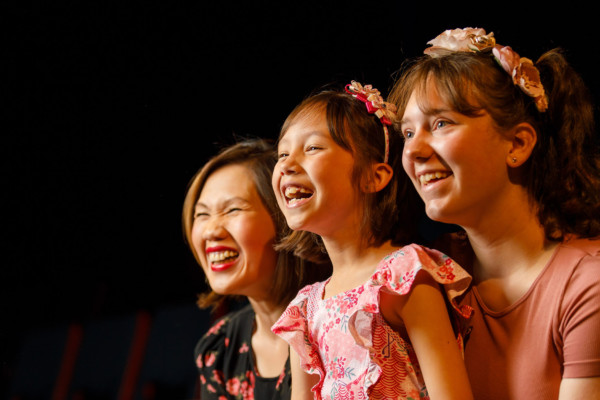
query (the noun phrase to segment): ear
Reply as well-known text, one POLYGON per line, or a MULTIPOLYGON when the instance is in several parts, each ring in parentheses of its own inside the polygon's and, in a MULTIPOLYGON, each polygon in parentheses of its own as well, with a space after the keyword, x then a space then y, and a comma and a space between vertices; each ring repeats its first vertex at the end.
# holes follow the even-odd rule
POLYGON ((531 124, 524 122, 516 125, 511 131, 511 138, 512 136, 511 144, 506 161, 509 167, 518 167, 524 164, 529 159, 537 141, 537 133, 531 124))
POLYGON ((363 190, 368 193, 374 193, 379 191, 386 187, 392 178, 393 176, 393 170, 391 166, 386 163, 377 163, 372 166, 373 170, 371 176, 372 180, 365 185, 364 186, 363 190))

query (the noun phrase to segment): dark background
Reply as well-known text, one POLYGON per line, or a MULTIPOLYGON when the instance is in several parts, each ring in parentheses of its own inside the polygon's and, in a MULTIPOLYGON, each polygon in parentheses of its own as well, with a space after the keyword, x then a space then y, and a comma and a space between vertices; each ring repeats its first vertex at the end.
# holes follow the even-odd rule
POLYGON ((287 113, 314 88, 333 82, 344 84, 353 79, 376 86, 386 96, 403 59, 421 54, 428 41, 446 29, 470 26, 493 31, 499 43, 512 46, 520 55, 534 59, 550 48, 561 46, 597 96, 600 90, 596 26, 591 9, 576 2, 561 3, 561 10, 537 4, 473 2, 440 6, 426 2, 376 1, 320 1, 291 2, 155 1, 140 2, 47 2, 41 6, 25 1, 3 8, 8 25, 2 57, 4 68, 2 151, 2 214, 3 248, 0 270, 0 348, 3 384, 9 380, 22 333, 58 323, 124 313, 171 303, 194 303, 196 294, 204 289, 203 277, 182 240, 180 211, 188 180, 221 145, 232 143, 235 137, 256 136, 275 138, 287 113))

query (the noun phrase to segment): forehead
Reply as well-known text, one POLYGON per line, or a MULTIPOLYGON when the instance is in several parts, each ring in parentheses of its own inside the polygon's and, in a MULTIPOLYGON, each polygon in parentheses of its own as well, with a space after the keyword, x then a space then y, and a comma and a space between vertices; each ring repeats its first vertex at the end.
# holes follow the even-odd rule
POLYGON ((400 124, 404 122, 408 115, 415 112, 419 112, 426 115, 433 114, 440 110, 449 108, 449 101, 440 93, 436 84, 431 84, 427 85, 420 85, 413 87, 412 91, 407 92, 402 112, 400 124))
POLYGON ((244 164, 231 164, 219 168, 212 172, 207 178, 202 188, 198 201, 208 201, 211 199, 231 197, 243 197, 249 199, 257 193, 255 185, 254 176, 252 172, 248 166, 244 164))
POLYGON ((285 128, 280 137, 279 142, 286 142, 293 135, 295 136, 300 135, 304 136, 313 134, 316 135, 320 135, 328 137, 330 136, 328 129, 327 122, 323 110, 312 109, 308 109, 303 112, 299 113, 292 118, 288 120, 285 128))
POLYGON ((474 84, 467 79, 456 80, 455 77, 437 74, 430 72, 425 79, 418 79, 413 82, 410 89, 407 89, 402 112, 406 112, 406 107, 411 100, 415 102, 418 106, 421 112, 428 114, 434 114, 441 110, 452 110, 467 115, 475 114, 484 109, 479 99, 480 91, 476 88, 474 84))
POLYGON ((310 100, 300 104, 294 109, 288 116, 284 122, 280 134, 279 139, 281 139, 287 132, 291 126, 295 124, 299 121, 306 120, 317 119, 325 115, 326 105, 321 101, 314 100, 310 100))

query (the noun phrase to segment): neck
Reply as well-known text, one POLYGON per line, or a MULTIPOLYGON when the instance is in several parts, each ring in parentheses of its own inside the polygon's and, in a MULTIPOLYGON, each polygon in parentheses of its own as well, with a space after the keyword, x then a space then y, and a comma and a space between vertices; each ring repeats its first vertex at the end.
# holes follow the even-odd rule
POLYGON ((499 310, 512 304, 528 291, 542 271, 552 255, 557 244, 546 240, 544 230, 537 218, 535 210, 521 203, 521 207, 509 208, 511 215, 502 215, 498 218, 475 227, 464 227, 468 235, 475 257, 473 265, 473 280, 486 304, 493 309, 499 310))
POLYGON ((537 218, 535 211, 527 207, 512 208, 509 215, 502 215, 498 218, 476 227, 465 227, 468 236, 475 255, 476 275, 480 275, 482 279, 489 278, 502 277, 510 274, 516 270, 530 266, 545 250, 547 246, 544 230, 537 218))
POLYGON ((278 320, 285 307, 269 301, 258 301, 249 297, 249 300, 255 313, 255 322, 256 328, 252 336, 252 348, 256 369, 261 376, 266 377, 275 377, 280 376, 283 370, 289 354, 289 348, 287 342, 280 338, 271 331, 271 326, 278 320))
POLYGON ((351 289, 365 282, 374 272, 378 263, 388 254, 396 249, 389 241, 378 247, 367 246, 357 237, 350 238, 349 240, 336 240, 324 237, 323 241, 326 248, 332 264, 332 276, 326 288, 326 296, 328 297, 343 291, 351 289))
POLYGON ((248 299, 255 313, 256 329, 256 333, 270 337, 277 338, 277 336, 271 332, 271 326, 275 324, 281 315, 285 308, 285 306, 276 304, 272 301, 263 299, 259 300, 249 297, 248 299))

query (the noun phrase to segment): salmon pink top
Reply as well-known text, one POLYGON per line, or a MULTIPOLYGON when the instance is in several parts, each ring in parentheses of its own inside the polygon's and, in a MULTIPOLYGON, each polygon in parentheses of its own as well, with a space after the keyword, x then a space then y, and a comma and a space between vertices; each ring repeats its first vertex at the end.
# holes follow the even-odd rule
POLYGON ((527 292, 513 304, 501 310, 490 309, 475 286, 459 302, 474 308, 473 316, 468 323, 473 327, 465 346, 465 362, 475 398, 494 400, 517 399, 558 399, 562 379, 600 377, 600 240, 573 239, 558 244, 553 256, 527 292))

